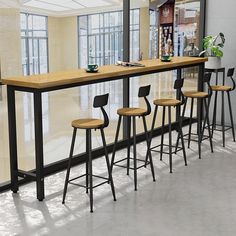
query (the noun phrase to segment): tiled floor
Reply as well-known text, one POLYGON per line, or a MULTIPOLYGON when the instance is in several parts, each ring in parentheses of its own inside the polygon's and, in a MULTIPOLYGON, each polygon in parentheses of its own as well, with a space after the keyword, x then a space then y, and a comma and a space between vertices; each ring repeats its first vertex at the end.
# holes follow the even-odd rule
MULTIPOLYGON (((140 169, 138 173, 138 192, 133 191, 133 176, 127 177, 125 169, 115 168, 113 174, 118 202, 113 201, 109 185, 105 185, 95 190, 94 202, 95 212, 91 214, 89 210, 89 199, 84 190, 70 185, 65 205, 61 205, 65 171, 46 178, 46 200, 39 203, 35 198, 35 183, 28 184, 20 188, 19 194, 13 194, 9 191, 0 195, 0 236, 11 235, 46 235, 57 236, 72 235, 102 236, 106 235, 127 236, 201 236, 236 236, 236 230, 236 174, 235 170, 236 162, 236 144, 232 142, 231 133, 227 132, 227 143, 226 148, 221 147, 221 134, 216 133, 214 140, 214 154, 210 153, 208 141, 203 141, 203 160, 198 160, 197 145, 193 143, 192 148, 187 150, 188 166, 185 167, 181 153, 174 157, 174 174, 169 174, 168 159, 167 155, 161 163, 157 154, 153 154, 157 181, 153 183, 149 169, 140 169)), ((105 160, 101 158, 94 161, 94 168, 97 173, 105 173, 105 160)), ((140 156, 144 156, 146 151, 145 144, 138 144, 138 152, 140 156)), ((72 174, 76 174, 85 169, 82 165, 72 169, 72 174)), ((118 157, 124 157, 125 149, 118 153, 118 157)), ((156 143, 161 138, 155 138, 156 143)))

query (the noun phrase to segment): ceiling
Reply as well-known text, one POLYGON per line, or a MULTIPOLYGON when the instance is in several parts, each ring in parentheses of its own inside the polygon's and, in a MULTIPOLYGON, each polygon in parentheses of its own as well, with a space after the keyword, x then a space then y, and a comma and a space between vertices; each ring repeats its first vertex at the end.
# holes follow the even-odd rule
MULTIPOLYGON (((34 13, 39 13, 47 15, 63 16, 83 14, 88 13, 92 13, 107 10, 118 9, 122 8, 123 0, 18 0, 19 3, 22 10, 34 13)), ((136 7, 148 6, 150 0, 131 0, 131 6, 136 7)))

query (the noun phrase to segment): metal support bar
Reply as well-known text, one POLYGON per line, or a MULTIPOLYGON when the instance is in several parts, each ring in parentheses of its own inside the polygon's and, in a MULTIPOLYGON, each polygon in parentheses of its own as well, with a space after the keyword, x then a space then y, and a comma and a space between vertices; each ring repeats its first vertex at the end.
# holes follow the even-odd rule
POLYGON ((16 122, 16 118, 15 99, 15 90, 11 86, 7 86, 7 90, 8 108, 8 115, 9 135, 9 141, 10 155, 10 159, 11 179, 11 190, 15 193, 17 193, 18 189, 18 170, 17 151, 17 139, 16 122))
MULTIPOLYGON (((130 0, 127 0, 123 1, 123 61, 129 62, 130 58, 130 0)), ((129 107, 130 103, 129 95, 130 87, 130 81, 129 77, 123 79, 123 107, 129 107)), ((125 117, 123 119, 123 137, 125 140, 128 136, 128 119, 129 118, 125 117)))
POLYGON ((44 173, 43 154, 43 123, 42 125, 43 120, 42 113, 42 96, 41 92, 34 92, 34 112, 35 132, 35 148, 36 168, 36 176, 37 194, 37 198, 40 202, 41 201, 43 200, 45 196, 44 191, 44 173))

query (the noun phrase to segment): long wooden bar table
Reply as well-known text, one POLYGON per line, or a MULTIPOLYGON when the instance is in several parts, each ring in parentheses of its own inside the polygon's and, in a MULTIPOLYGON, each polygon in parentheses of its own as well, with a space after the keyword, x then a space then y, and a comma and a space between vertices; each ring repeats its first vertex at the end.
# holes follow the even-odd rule
POLYGON ((204 64, 207 59, 205 58, 189 57, 173 57, 171 62, 162 62, 159 60, 146 60, 139 62, 146 67, 126 67, 111 65, 99 67, 99 73, 88 73, 83 69, 82 69, 37 75, 14 77, 2 79, 2 82, 7 85, 8 111, 9 133, 10 162, 11 176, 11 190, 15 193, 17 193, 19 189, 18 182, 18 177, 24 177, 29 176, 36 180, 37 192, 37 198, 40 202, 45 198, 44 187, 44 163, 43 140, 42 109, 42 93, 52 91, 80 86, 126 78, 167 71, 177 70, 177 79, 182 78, 181 69, 198 65, 199 69, 198 89, 203 91, 203 84, 201 79, 204 72, 204 64), (15 91, 29 92, 33 93, 34 101, 34 112, 35 134, 35 147, 36 169, 35 174, 22 171, 18 169, 17 140, 16 114, 15 101, 15 91))

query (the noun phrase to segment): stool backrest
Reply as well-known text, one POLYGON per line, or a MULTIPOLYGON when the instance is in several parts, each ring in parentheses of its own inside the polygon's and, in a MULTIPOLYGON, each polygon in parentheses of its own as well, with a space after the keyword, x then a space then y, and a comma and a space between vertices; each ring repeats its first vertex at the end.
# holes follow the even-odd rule
POLYGON ((178 90, 178 91, 180 94, 181 100, 181 104, 184 104, 185 102, 185 98, 183 94, 182 89, 184 83, 184 79, 176 79, 174 85, 174 89, 178 90))
POLYGON ((206 83, 208 87, 208 92, 209 96, 208 94, 209 98, 212 94, 212 89, 210 85, 210 82, 212 73, 205 73, 203 79, 203 83, 206 83))
POLYGON ((233 88, 232 86, 231 91, 235 89, 236 85, 236 84, 233 78, 235 68, 229 68, 227 73, 227 77, 230 77, 232 81, 233 85, 233 88))
POLYGON ((103 114, 104 119, 104 123, 103 127, 107 127, 109 124, 109 119, 107 114, 104 108, 102 108, 108 104, 108 100, 109 94, 105 94, 103 95, 99 95, 94 97, 93 107, 96 108, 101 108, 101 110, 103 114))
POLYGON ((147 97, 150 93, 150 91, 151 85, 146 85, 148 86, 143 86, 139 88, 138 97, 143 97, 146 103, 147 109, 146 113, 145 114, 145 115, 149 115, 151 112, 151 106, 147 98, 147 97))

